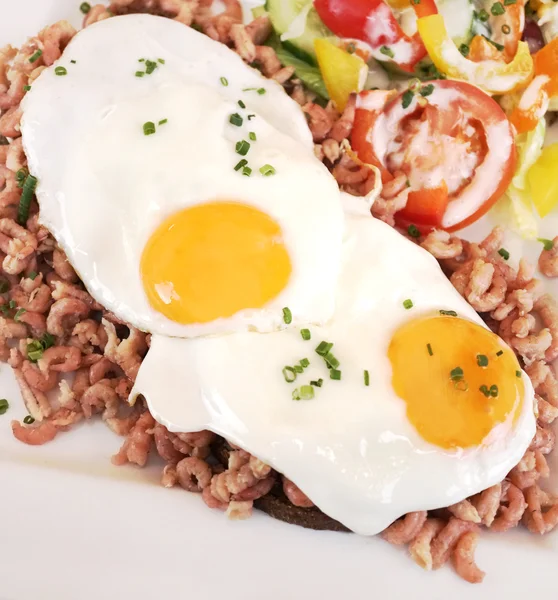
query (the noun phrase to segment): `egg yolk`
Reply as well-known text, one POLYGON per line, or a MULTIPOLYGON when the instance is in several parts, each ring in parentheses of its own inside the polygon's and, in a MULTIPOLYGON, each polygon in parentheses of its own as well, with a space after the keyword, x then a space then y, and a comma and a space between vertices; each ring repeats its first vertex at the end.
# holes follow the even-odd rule
POLYGON ((253 207, 235 202, 215 201, 190 207, 174 214, 162 223, 147 242, 141 258, 141 273, 144 289, 152 307, 173 321, 184 324, 207 323, 220 318, 227 318, 244 309, 257 309, 263 307, 277 296, 287 285, 292 269, 290 257, 284 242, 281 227, 267 214, 253 207))
POLYGON ((515 355, 494 333, 472 322, 452 316, 436 316, 416 319, 400 327, 391 339, 388 355, 392 368, 392 385, 398 396, 406 402, 408 419, 424 440, 445 449, 464 448, 480 445, 496 425, 519 416, 524 396, 524 387, 519 364, 515 355))

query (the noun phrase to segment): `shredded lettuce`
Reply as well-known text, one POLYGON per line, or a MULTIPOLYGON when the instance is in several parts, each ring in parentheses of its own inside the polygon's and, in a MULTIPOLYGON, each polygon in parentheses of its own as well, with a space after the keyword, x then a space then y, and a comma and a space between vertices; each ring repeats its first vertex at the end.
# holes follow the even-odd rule
POLYGON ((294 67, 296 76, 312 91, 325 100, 330 99, 319 68, 304 61, 298 58, 284 48, 276 34, 273 32, 265 43, 273 48, 276 52, 277 56, 283 65, 294 67))
POLYGON ((525 239, 535 239, 538 234, 538 226, 527 179, 527 174, 532 165, 536 162, 540 155, 544 144, 546 129, 546 120, 541 118, 535 129, 530 132, 516 136, 516 144, 518 151, 518 160, 515 174, 505 195, 498 203, 495 208, 499 218, 506 222, 525 239))

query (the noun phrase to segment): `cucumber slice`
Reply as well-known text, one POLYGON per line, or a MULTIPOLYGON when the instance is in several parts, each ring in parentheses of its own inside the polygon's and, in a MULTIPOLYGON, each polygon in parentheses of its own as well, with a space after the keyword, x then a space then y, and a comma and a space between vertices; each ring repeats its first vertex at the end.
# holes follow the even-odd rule
POLYGON ((280 37, 284 48, 296 57, 311 64, 317 64, 315 55, 314 42, 316 38, 335 38, 332 32, 324 25, 313 7, 312 0, 267 0, 266 8, 275 31, 280 37))

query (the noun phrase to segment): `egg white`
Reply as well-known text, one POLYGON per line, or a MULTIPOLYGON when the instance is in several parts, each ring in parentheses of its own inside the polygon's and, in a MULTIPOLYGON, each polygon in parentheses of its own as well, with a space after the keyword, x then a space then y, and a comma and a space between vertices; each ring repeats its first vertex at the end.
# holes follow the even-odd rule
POLYGON ((143 394, 154 417, 174 432, 210 429, 266 461, 295 482, 321 510, 357 533, 369 535, 379 532, 406 512, 449 506, 502 480, 525 452, 535 432, 532 389, 528 376, 523 375, 526 390, 522 414, 513 428, 509 422, 495 427, 483 447, 457 451, 445 450, 424 441, 406 417, 406 405, 393 391, 387 350, 394 331, 407 320, 422 315, 437 314, 439 309, 455 310, 460 317, 482 324, 478 315, 451 285, 432 256, 385 224, 368 216, 348 216, 336 312, 331 322, 323 327, 310 327, 313 339, 304 342, 297 327, 266 335, 243 333, 213 339, 175 340, 153 335, 150 351, 141 366, 132 395, 143 394), (323 340, 334 342, 334 355, 341 361, 342 381, 332 381, 314 349, 323 340), (293 387, 323 377, 324 383, 312 400, 295 402, 290 398, 293 387), (307 357, 311 364, 293 385, 284 382, 282 366, 294 364, 307 357), (370 387, 363 385, 363 369, 370 370, 370 387), (415 305, 410 311, 403 308, 403 301, 410 297, 415 305))
POLYGON ((108 19, 83 30, 72 41, 57 64, 42 73, 23 102, 22 135, 31 174, 37 175, 41 222, 49 228, 94 298, 122 319, 143 330, 173 336, 193 336, 247 330, 269 331, 283 326, 282 307, 289 306, 295 323, 323 323, 331 317, 339 269, 343 216, 338 187, 326 168, 314 157, 312 140, 302 109, 286 95, 282 87, 246 65, 231 49, 175 21, 149 15, 131 15, 108 19), (231 317, 203 325, 179 325, 151 308, 141 284, 140 261, 145 244, 161 222, 180 209, 213 200, 238 201, 266 212, 280 225, 293 268, 287 287, 262 309, 241 311, 231 317), (257 134, 246 157, 253 172, 250 178, 233 169, 242 156, 235 152, 236 141, 249 140, 249 131, 257 134), (142 58, 158 62, 153 73, 136 78, 135 71, 146 71, 142 58), (277 170, 275 176, 263 177, 258 168, 269 163, 277 170), (150 121, 156 123, 156 134, 144 136, 143 123, 150 121), (228 119, 235 112, 243 117, 243 127, 233 126, 228 119), (66 76, 56 76, 55 66, 65 66, 66 76))

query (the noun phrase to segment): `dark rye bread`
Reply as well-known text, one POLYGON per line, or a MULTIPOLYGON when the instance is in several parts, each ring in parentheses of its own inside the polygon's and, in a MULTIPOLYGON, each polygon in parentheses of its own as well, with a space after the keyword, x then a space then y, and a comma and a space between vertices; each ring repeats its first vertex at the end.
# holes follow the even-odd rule
MULTIPOLYGON (((274 518, 291 524, 315 530, 323 530, 349 532, 350 530, 340 523, 325 514, 316 507, 306 508, 295 506, 289 502, 283 491, 281 483, 278 481, 267 495, 255 501, 253 506, 274 518)), ((212 451, 213 455, 223 466, 227 467, 230 448, 224 439, 218 437, 218 441, 212 445, 212 451)))

